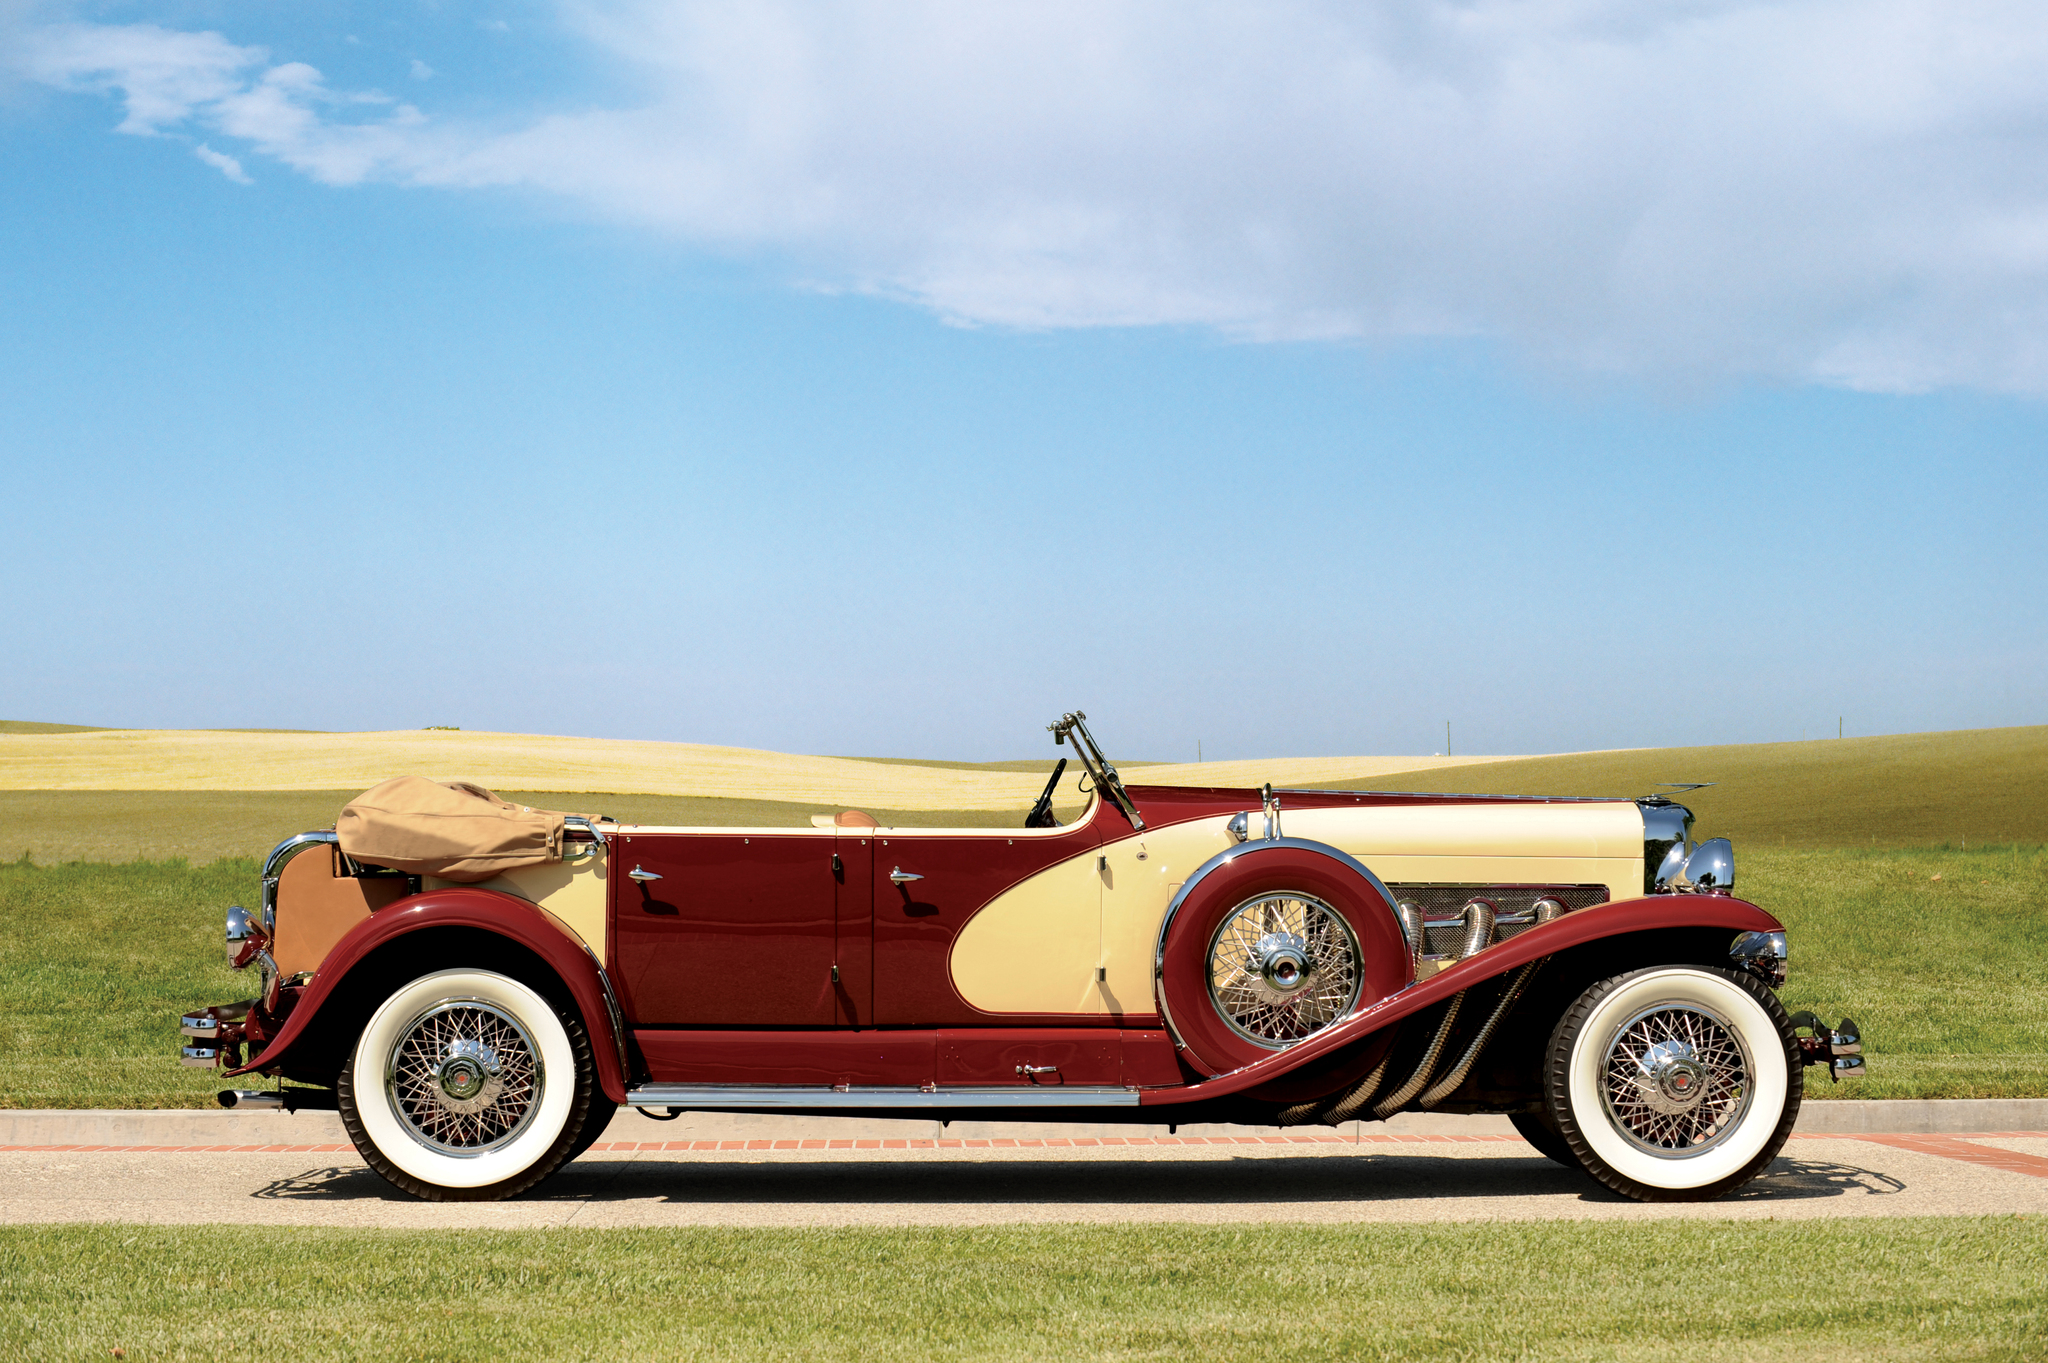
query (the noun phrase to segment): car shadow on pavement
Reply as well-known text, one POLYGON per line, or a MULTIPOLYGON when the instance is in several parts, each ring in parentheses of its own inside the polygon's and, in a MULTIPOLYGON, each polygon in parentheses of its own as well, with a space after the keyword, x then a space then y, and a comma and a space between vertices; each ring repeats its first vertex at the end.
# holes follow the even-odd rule
MULTIPOLYGON (((802 1162, 580 1161, 527 1196, 540 1200, 610 1201, 659 1200, 673 1203, 930 1204, 1210 1204, 1223 1201, 1301 1204, 1574 1195, 1589 1201, 1627 1201, 1579 1173, 1537 1157, 1457 1158, 1417 1155, 1363 1154, 1185 1160, 1068 1159, 802 1162)), ((1797 1201, 1862 1192, 1897 1192, 1904 1186, 1886 1175, 1837 1163, 1783 1159, 1737 1195, 1746 1202, 1797 1201)))
MULTIPOLYGON (((1187 1160, 1071 1159, 903 1161, 695 1161, 687 1159, 579 1160, 518 1200, 533 1202, 807 1205, 1104 1205, 1307 1204, 1427 1199, 1451 1204, 1463 1199, 1569 1195, 1588 1202, 1628 1202, 1579 1173, 1535 1157, 1472 1158, 1365 1154, 1187 1160)), ((1850 1194, 1891 1195, 1906 1186, 1891 1175, 1833 1162, 1780 1158, 1765 1175, 1728 1198, 1746 1204, 1801 1201, 1850 1194)), ((335 1166, 276 1179, 251 1193, 257 1199, 296 1201, 413 1201, 366 1168, 335 1166)))

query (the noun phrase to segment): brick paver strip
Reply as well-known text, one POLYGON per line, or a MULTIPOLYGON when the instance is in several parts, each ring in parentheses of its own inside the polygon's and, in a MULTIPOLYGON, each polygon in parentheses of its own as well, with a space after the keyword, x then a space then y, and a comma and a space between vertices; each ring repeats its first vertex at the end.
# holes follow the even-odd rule
MULTIPOLYGON (((1968 1139, 1954 1136, 1893 1134, 1889 1135, 1862 1135, 1855 1138, 1897 1148, 2048 1179, 2048 1158, 1974 1143, 1968 1139)), ((1995 1133, 1992 1138, 2038 1136, 2043 1133, 1995 1133)))
MULTIPOLYGON (((1031 1149, 1307 1145, 1525 1144, 1519 1134, 1430 1134, 1360 1133, 1354 1138, 1332 1133, 1301 1132, 1274 1135, 960 1139, 880 1139, 685 1140, 661 1142, 598 1142, 588 1148, 594 1153, 678 1153, 731 1151, 1031 1149)), ((1971 1143, 1977 1140, 2005 1138, 2040 1139, 2048 1132, 1985 1132, 1959 1136, 1884 1134, 1793 1133, 1792 1140, 1858 1140, 2048 1179, 2048 1158, 1971 1143)), ((351 1143, 280 1145, 0 1145, 0 1152, 70 1153, 346 1153, 355 1150, 351 1143)))

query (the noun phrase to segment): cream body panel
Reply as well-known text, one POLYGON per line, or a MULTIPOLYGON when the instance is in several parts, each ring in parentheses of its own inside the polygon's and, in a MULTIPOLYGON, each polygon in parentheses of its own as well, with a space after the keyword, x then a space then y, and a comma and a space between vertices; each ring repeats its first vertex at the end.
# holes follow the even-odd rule
POLYGON ((1020 883, 984 906, 956 937, 949 959, 954 986, 971 1006, 995 1013, 1152 1014, 1155 1010, 1151 976, 1154 941, 1168 902, 1193 870, 1231 844, 1225 816, 1145 832, 1055 865, 1020 883))
POLYGON ((607 964, 606 942, 607 934, 606 852, 600 852, 580 860, 551 863, 517 869, 469 887, 431 877, 423 877, 423 888, 479 888, 500 891, 541 907, 568 926, 594 954, 601 965, 607 964))
POLYGON ((957 935, 949 958, 954 987, 969 1004, 989 1012, 1090 1013, 1104 1011, 1094 977, 1100 949, 1100 905, 1103 883, 1096 852, 1062 861, 1017 884, 979 911, 957 935))
MULTIPOLYGON (((985 905, 956 939, 950 959, 954 982, 966 1002, 989 1012, 1109 1014, 1154 1012, 1152 972, 1164 913, 1186 878, 1212 857, 1238 844, 1227 830, 1231 814, 1145 831, 1040 873, 985 905), (1098 943, 1096 959, 1084 963, 1080 946, 1093 936, 1098 943), (1086 927, 1092 900, 1099 916, 1095 934, 1086 927), (1105 979, 1094 981, 1092 966, 1101 966, 1105 979)), ((1344 808, 1286 811, 1283 796, 1282 835, 1330 844, 1356 857, 1385 882, 1603 884, 1611 901, 1639 897, 1642 883, 1642 826, 1639 811, 1628 801, 1610 804, 1344 808)), ((1247 820, 1253 846, 1263 831, 1262 813, 1253 806, 1247 820)))
MULTIPOLYGON (((1326 842, 1362 857, 1364 852, 1413 856, 1554 857, 1642 859, 1644 826, 1637 806, 1626 801, 1604 803, 1413 806, 1287 810, 1283 794, 1282 825, 1287 836, 1326 842)), ((1254 810, 1250 821, 1253 837, 1264 828, 1258 811, 1254 810)))

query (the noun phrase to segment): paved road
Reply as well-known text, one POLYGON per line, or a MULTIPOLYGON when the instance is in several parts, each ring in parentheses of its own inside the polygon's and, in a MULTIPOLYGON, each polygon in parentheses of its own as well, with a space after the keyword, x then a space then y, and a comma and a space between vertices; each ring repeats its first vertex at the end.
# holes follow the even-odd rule
POLYGON ((1024 1142, 872 1140, 700 1141, 598 1147, 525 1198, 503 1203, 432 1205, 402 1197, 366 1169, 346 1145, 170 1151, 134 1148, 0 1150, 0 1223, 96 1221, 398 1227, 957 1225, 1065 1222, 1422 1222, 1446 1220, 1752 1218, 2048 1213, 2048 1132, 1960 1136, 1795 1136, 1768 1174, 1734 1196, 1708 1204, 1641 1205, 1616 1198, 1508 1136, 1381 1137, 1361 1143, 1334 1135, 1024 1142))

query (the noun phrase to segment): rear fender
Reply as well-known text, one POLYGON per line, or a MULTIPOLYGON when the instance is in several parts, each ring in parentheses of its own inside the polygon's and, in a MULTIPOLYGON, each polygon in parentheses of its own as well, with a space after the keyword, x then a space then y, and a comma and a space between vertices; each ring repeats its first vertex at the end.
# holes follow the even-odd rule
POLYGON ((607 976, 588 947, 559 919, 527 901, 493 890, 453 886, 416 895, 379 911, 349 931, 329 952, 276 1035, 259 1056, 229 1075, 262 1072, 332 1084, 339 1057, 353 1043, 368 1013, 397 984, 436 969, 470 965, 552 977, 525 981, 575 1007, 588 1033, 601 1087, 613 1102, 626 1100, 627 1061, 623 1020, 607 976))
POLYGON ((1169 1105, 1244 1094, 1349 1047, 1414 1014, 1541 957, 1583 953, 1579 949, 1610 947, 1621 968, 1653 963, 1660 944, 1670 943, 1673 933, 1725 930, 1729 933, 1783 931, 1783 925, 1755 905, 1723 895, 1662 895, 1586 908, 1529 929, 1382 1000, 1294 1046, 1214 1078, 1176 1088, 1144 1090, 1139 1101, 1146 1105, 1169 1105))

